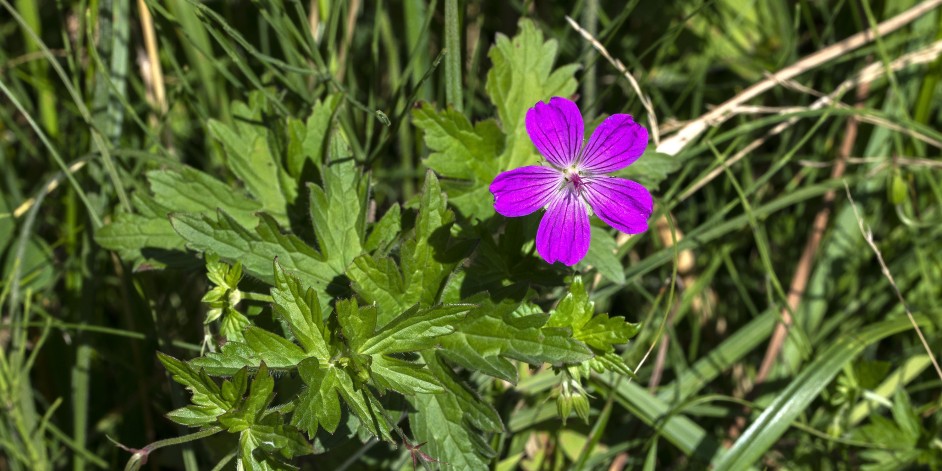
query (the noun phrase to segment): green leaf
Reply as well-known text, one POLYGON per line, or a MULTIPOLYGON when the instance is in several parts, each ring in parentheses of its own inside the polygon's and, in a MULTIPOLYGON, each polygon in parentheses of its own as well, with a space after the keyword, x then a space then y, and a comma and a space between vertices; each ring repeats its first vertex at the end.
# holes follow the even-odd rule
POLYGON ((330 331, 325 328, 321 308, 316 292, 310 288, 305 289, 298 278, 289 274, 276 261, 274 265, 275 285, 271 290, 271 294, 274 301, 274 314, 288 325, 291 332, 301 345, 306 353, 320 359, 325 360, 331 357, 331 352, 329 347, 330 339, 330 331))
POLYGON ((404 283, 398 266, 392 258, 386 257, 377 258, 369 255, 362 255, 355 259, 353 263, 348 269, 347 274, 353 283, 356 292, 368 302, 377 304, 383 324, 406 308, 403 304, 409 302, 404 297, 404 283))
POLYGON ((420 207, 415 226, 415 237, 403 243, 401 267, 404 279, 406 304, 410 305, 417 302, 427 306, 436 303, 444 279, 457 262, 441 263, 450 235, 449 230, 455 216, 447 207, 446 196, 442 192, 437 178, 432 172, 428 172, 420 201, 420 207))
POLYGON ((241 432, 250 428, 260 420, 262 414, 274 397, 274 380, 270 375, 265 363, 261 363, 251 384, 248 396, 241 401, 238 407, 219 417, 219 422, 231 433, 241 432))
POLYGON ((501 150, 504 136, 494 119, 482 121, 473 126, 464 114, 451 108, 438 112, 429 103, 423 103, 420 107, 413 110, 413 123, 424 131, 425 144, 433 151, 425 160, 426 165, 445 177, 471 180, 479 184, 491 181, 500 170, 498 156, 501 150))
POLYGON ((456 180, 445 184, 453 205, 464 215, 485 218, 493 214, 493 210, 487 186, 502 169, 499 157, 503 147, 504 137, 495 120, 486 120, 478 123, 473 127, 464 114, 452 109, 437 111, 430 105, 426 103, 419 108, 413 110, 413 123, 424 131, 425 143, 432 152, 424 161, 425 165, 445 177, 456 180))
POLYGON ((276 370, 288 370, 293 369, 303 360, 308 357, 302 349, 288 340, 266 330, 252 326, 244 330, 244 342, 234 341, 227 342, 218 352, 208 353, 204 356, 195 358, 189 362, 191 366, 204 369, 211 374, 218 375, 232 374, 236 371, 246 367, 254 367, 263 363, 276 370))
POLYGON ((332 163, 324 169, 324 188, 308 183, 310 194, 310 215, 316 234, 321 256, 334 274, 342 274, 351 261, 363 251, 361 243, 364 238, 367 201, 367 186, 356 168, 355 162, 351 159, 332 163))
POLYGON ((514 359, 535 365, 577 363, 591 359, 592 355, 587 347, 574 339, 561 329, 541 329, 548 317, 544 314, 521 314, 517 312, 521 305, 521 297, 505 299, 495 304, 486 294, 469 298, 471 302, 479 303, 478 307, 471 311, 456 332, 438 340, 442 347, 439 353, 449 360, 469 369, 476 370, 512 383, 517 382, 517 370, 506 358, 514 359))
POLYGON ((617 284, 622 285, 625 281, 625 277, 622 265, 615 254, 617 247, 615 239, 607 230, 592 226, 591 229, 591 242, 588 252, 580 267, 593 266, 598 272, 609 280, 617 284))
POLYGON ((614 352, 613 345, 624 344, 637 334, 640 328, 639 324, 630 323, 621 318, 610 318, 604 314, 599 314, 594 317, 574 334, 574 337, 599 351, 606 352, 614 352))
POLYGON ((260 221, 254 232, 244 228, 224 212, 219 212, 215 221, 206 216, 182 213, 171 215, 171 222, 174 228, 187 242, 190 247, 200 251, 218 253, 222 258, 232 261, 241 261, 245 270, 251 274, 269 283, 273 282, 272 261, 276 258, 283 267, 293 271, 304 284, 323 290, 333 280, 333 270, 325 263, 319 253, 295 236, 283 233, 274 219, 260 212, 260 221))
POLYGON ((396 353, 418 351, 433 347, 438 341, 438 337, 452 333, 465 317, 466 313, 475 306, 468 304, 442 305, 424 309, 414 308, 405 312, 391 321, 360 347, 359 352, 367 355, 396 353))
POLYGON ((565 65, 554 70, 553 65, 556 59, 558 47, 555 40, 544 41, 543 34, 531 20, 524 18, 518 22, 518 33, 512 40, 501 34, 497 34, 496 43, 487 53, 493 64, 487 75, 485 89, 497 110, 504 133, 507 137, 500 165, 501 171, 536 163, 539 157, 527 134, 525 127, 525 114, 536 102, 556 96, 570 97, 576 90, 577 84, 574 75, 579 66, 575 64, 565 65))
MULTIPOLYGON (((124 259, 140 262, 153 257, 144 256, 144 249, 176 250, 183 251, 185 242, 173 228, 167 216, 170 211, 201 213, 207 213, 222 210, 231 216, 243 227, 250 227, 258 223, 255 214, 262 205, 207 174, 190 167, 183 166, 178 170, 159 170, 148 172, 147 176, 153 196, 135 195, 134 205, 139 214, 119 214, 115 220, 95 233, 96 241, 106 248, 118 251, 124 259)), ((163 266, 162 261, 150 260, 151 265, 163 266)))
POLYGON ((349 299, 347 300, 341 300, 336 303, 335 312, 343 334, 346 339, 348 344, 353 351, 360 352, 363 345, 373 336, 376 326, 376 311, 375 307, 371 306, 358 307, 356 299, 349 299))
POLYGON ((586 324, 592 317, 594 313, 594 302, 590 301, 588 294, 582 281, 581 277, 577 276, 573 280, 570 286, 570 291, 558 304, 555 310, 551 312, 547 326, 572 328, 574 332, 586 324))
POLYGON ((628 322, 621 318, 610 318, 605 314, 594 315, 594 302, 590 301, 581 277, 576 276, 571 284, 570 291, 551 314, 547 326, 552 327, 571 328, 574 338, 592 347, 596 352, 609 353, 614 351, 614 345, 626 343, 639 332, 639 325, 628 322))
POLYGON ((406 397, 416 410, 410 414, 410 426, 416 440, 420 442, 428 442, 424 450, 432 457, 448 464, 456 469, 486 469, 496 454, 481 432, 501 433, 504 429, 499 415, 489 404, 483 401, 455 375, 451 368, 444 364, 432 350, 422 354, 430 371, 445 388, 445 392, 438 394, 420 394, 406 397))
POLYGON ((223 397, 219 386, 202 370, 196 371, 188 364, 158 351, 158 358, 171 375, 174 380, 191 391, 193 404, 205 414, 214 414, 218 416, 226 412, 234 404, 223 397))
POLYGON ((241 192, 199 170, 184 166, 179 171, 167 170, 149 171, 147 176, 154 199, 164 206, 176 212, 192 212, 211 213, 218 209, 224 211, 244 227, 249 228, 257 223, 256 212, 262 209, 262 204, 241 194, 241 192))
POLYGON ((413 232, 403 243, 401 251, 401 262, 398 266, 391 258, 364 255, 354 260, 346 272, 356 292, 368 302, 379 306, 378 325, 383 326, 393 318, 414 305, 429 306, 436 304, 447 277, 461 260, 462 247, 450 245, 450 228, 455 215, 449 210, 437 178, 432 172, 428 172, 419 205, 419 210, 413 232))
POLYGON ((339 376, 347 374, 338 368, 322 368, 316 360, 312 359, 302 362, 298 370, 308 388, 301 392, 298 398, 298 402, 291 419, 291 424, 306 432, 309 437, 314 437, 319 426, 330 433, 336 431, 341 419, 341 407, 338 395, 339 381, 339 376))
POLYGON ((324 101, 317 100, 314 105, 311 114, 305 122, 295 119, 288 119, 287 126, 290 137, 287 150, 286 166, 288 173, 294 177, 299 179, 309 161, 319 171, 323 165, 331 124, 342 98, 341 94, 334 94, 327 97, 324 101))
POLYGON ((401 225, 401 209, 398 203, 394 203, 387 211, 380 220, 373 224, 371 231, 363 245, 363 250, 366 252, 378 251, 384 253, 388 250, 388 246, 393 242, 400 233, 401 225))
POLYGON ((240 370, 228 380, 224 380, 221 389, 223 398, 232 404, 237 403, 245 393, 248 387, 248 369, 247 367, 240 370))
MULTIPOLYGON (((276 450, 283 455, 294 453, 302 449, 300 441, 304 439, 291 428, 280 425, 256 425, 240 433, 239 440, 239 469, 258 471, 283 471, 299 469, 274 454, 276 450), (290 435, 297 435, 297 438, 291 438, 290 435)), ((306 444, 303 452, 310 453, 306 444)))
POLYGON ((210 120, 207 126, 211 135, 221 143, 226 152, 227 166, 245 185, 248 190, 261 204, 264 211, 274 216, 282 224, 288 224, 287 209, 289 203, 293 203, 297 196, 297 185, 285 170, 276 152, 271 149, 269 142, 269 131, 264 125, 268 120, 264 100, 260 94, 251 94, 249 105, 236 101, 232 106, 233 125, 229 126, 219 121, 210 120))
POLYGON ((265 451, 270 456, 277 454, 284 458, 290 459, 295 457, 313 453, 313 447, 295 427, 289 425, 285 425, 281 414, 268 412, 261 420, 248 430, 260 443, 258 447, 265 451))
POLYGON ((174 410, 166 414, 167 418, 178 424, 191 427, 198 427, 210 425, 215 423, 220 413, 215 407, 210 407, 191 405, 174 410))
POLYGON ((374 381, 382 388, 394 390, 404 395, 426 394, 443 392, 444 389, 436 378, 425 369, 423 365, 383 355, 373 355, 370 370, 374 381))
POLYGON ((95 241, 103 247, 110 250, 118 251, 121 257, 126 260, 142 260, 146 258, 140 250, 146 247, 154 249, 173 250, 184 250, 185 242, 173 228, 169 220, 165 217, 154 217, 125 213, 121 213, 110 223, 104 226, 95 232, 95 241))
POLYGON ((324 365, 312 357, 300 363, 298 370, 302 379, 309 387, 299 395, 298 405, 292 417, 292 423, 312 437, 316 432, 318 425, 333 434, 339 424, 341 411, 338 395, 343 398, 349 409, 372 434, 391 441, 390 426, 378 408, 382 407, 367 390, 358 388, 351 377, 345 370, 332 364, 324 365))
POLYGON ((276 369, 285 369, 292 368, 305 358, 307 357, 304 351, 298 346, 286 339, 261 328, 250 326, 244 332, 245 342, 257 355, 261 361, 276 369))

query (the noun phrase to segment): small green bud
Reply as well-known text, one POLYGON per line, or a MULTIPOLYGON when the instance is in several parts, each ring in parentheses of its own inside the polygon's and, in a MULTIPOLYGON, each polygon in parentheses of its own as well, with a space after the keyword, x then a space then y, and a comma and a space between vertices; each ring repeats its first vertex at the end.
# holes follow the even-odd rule
POLYGON ((223 308, 219 307, 215 307, 207 311, 206 318, 203 324, 209 324, 215 321, 221 317, 223 313, 223 308))
POLYGON ((228 300, 231 307, 234 307, 240 303, 242 299, 242 292, 238 289, 232 289, 229 294, 228 300))
POLYGON ((575 409, 577 416, 587 423, 589 419, 589 405, 588 398, 584 395, 579 392, 575 392, 572 396, 573 409, 575 409))
POLYGON ((562 421, 564 426, 567 419, 571 413, 573 408, 573 402, 572 398, 567 394, 560 394, 556 400, 557 410, 558 414, 562 421))
POLYGON ((896 170, 893 174, 888 188, 888 199, 892 204, 897 205, 904 203, 907 199, 908 195, 908 186, 900 171, 896 170))

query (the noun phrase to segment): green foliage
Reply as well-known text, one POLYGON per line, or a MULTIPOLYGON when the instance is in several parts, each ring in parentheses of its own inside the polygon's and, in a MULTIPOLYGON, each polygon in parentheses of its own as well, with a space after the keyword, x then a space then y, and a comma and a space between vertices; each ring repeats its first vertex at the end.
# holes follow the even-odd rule
POLYGON ((576 277, 571 284, 569 293, 560 301, 558 306, 549 316, 548 327, 554 327, 571 329, 573 338, 582 341, 598 353, 610 353, 614 351, 614 345, 623 344, 638 333, 640 325, 627 322, 621 318, 611 318, 605 314, 594 314, 594 303, 589 300, 588 294, 580 277, 576 277))
MULTIPOLYGON (((447 206, 437 178, 432 172, 426 175, 425 187, 419 203, 419 211, 415 221, 415 227, 402 243, 398 263, 389 256, 363 254, 355 259, 347 272, 356 292, 368 302, 377 304, 379 311, 379 324, 384 325, 397 313, 416 304, 427 306, 437 303, 446 278, 461 260, 465 247, 451 242, 450 228, 455 216, 447 206)), ((378 226, 379 230, 392 231, 390 227, 378 226)))

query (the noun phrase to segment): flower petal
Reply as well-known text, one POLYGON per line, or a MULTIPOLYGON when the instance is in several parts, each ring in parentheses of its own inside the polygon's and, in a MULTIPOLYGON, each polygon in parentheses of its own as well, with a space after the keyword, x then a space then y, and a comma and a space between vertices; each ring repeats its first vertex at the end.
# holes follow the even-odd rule
POLYGON ((526 116, 526 129, 532 141, 542 155, 550 162, 558 167, 567 167, 574 163, 579 153, 584 135, 584 123, 580 112, 576 104, 569 100, 559 97, 553 97, 548 104, 539 101, 534 107, 529 109, 526 116))
POLYGON ((584 258, 588 251, 590 240, 590 228, 587 208, 581 200, 571 191, 565 191, 552 201, 541 221, 537 231, 536 244, 539 255, 548 263, 552 264, 559 261, 569 266, 574 265, 584 258))
POLYGON ((501 173, 494 179, 489 188, 495 199, 494 208, 499 214, 509 217, 525 216, 547 205, 551 199, 558 191, 563 181, 563 176, 559 171, 547 166, 527 166, 501 173))
POLYGON ((642 155, 648 143, 648 131, 642 126, 634 121, 630 115, 624 114, 616 114, 607 118, 596 128, 582 153, 582 168, 595 173, 609 173, 627 167, 642 155))
POLYGON ((648 220, 653 210, 653 200, 648 190, 638 183, 625 179, 613 177, 601 176, 584 179, 583 194, 595 213, 605 222, 620 231, 631 234, 641 233, 648 229, 648 220))

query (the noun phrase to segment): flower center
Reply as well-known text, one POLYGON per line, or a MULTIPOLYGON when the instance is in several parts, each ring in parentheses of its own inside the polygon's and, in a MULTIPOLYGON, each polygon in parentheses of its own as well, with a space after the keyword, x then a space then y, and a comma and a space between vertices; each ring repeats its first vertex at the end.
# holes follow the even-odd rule
POLYGON ((577 195, 581 195, 581 189, 585 183, 582 178, 579 172, 574 168, 569 168, 564 171, 564 177, 566 182, 566 186, 572 189, 577 195))

